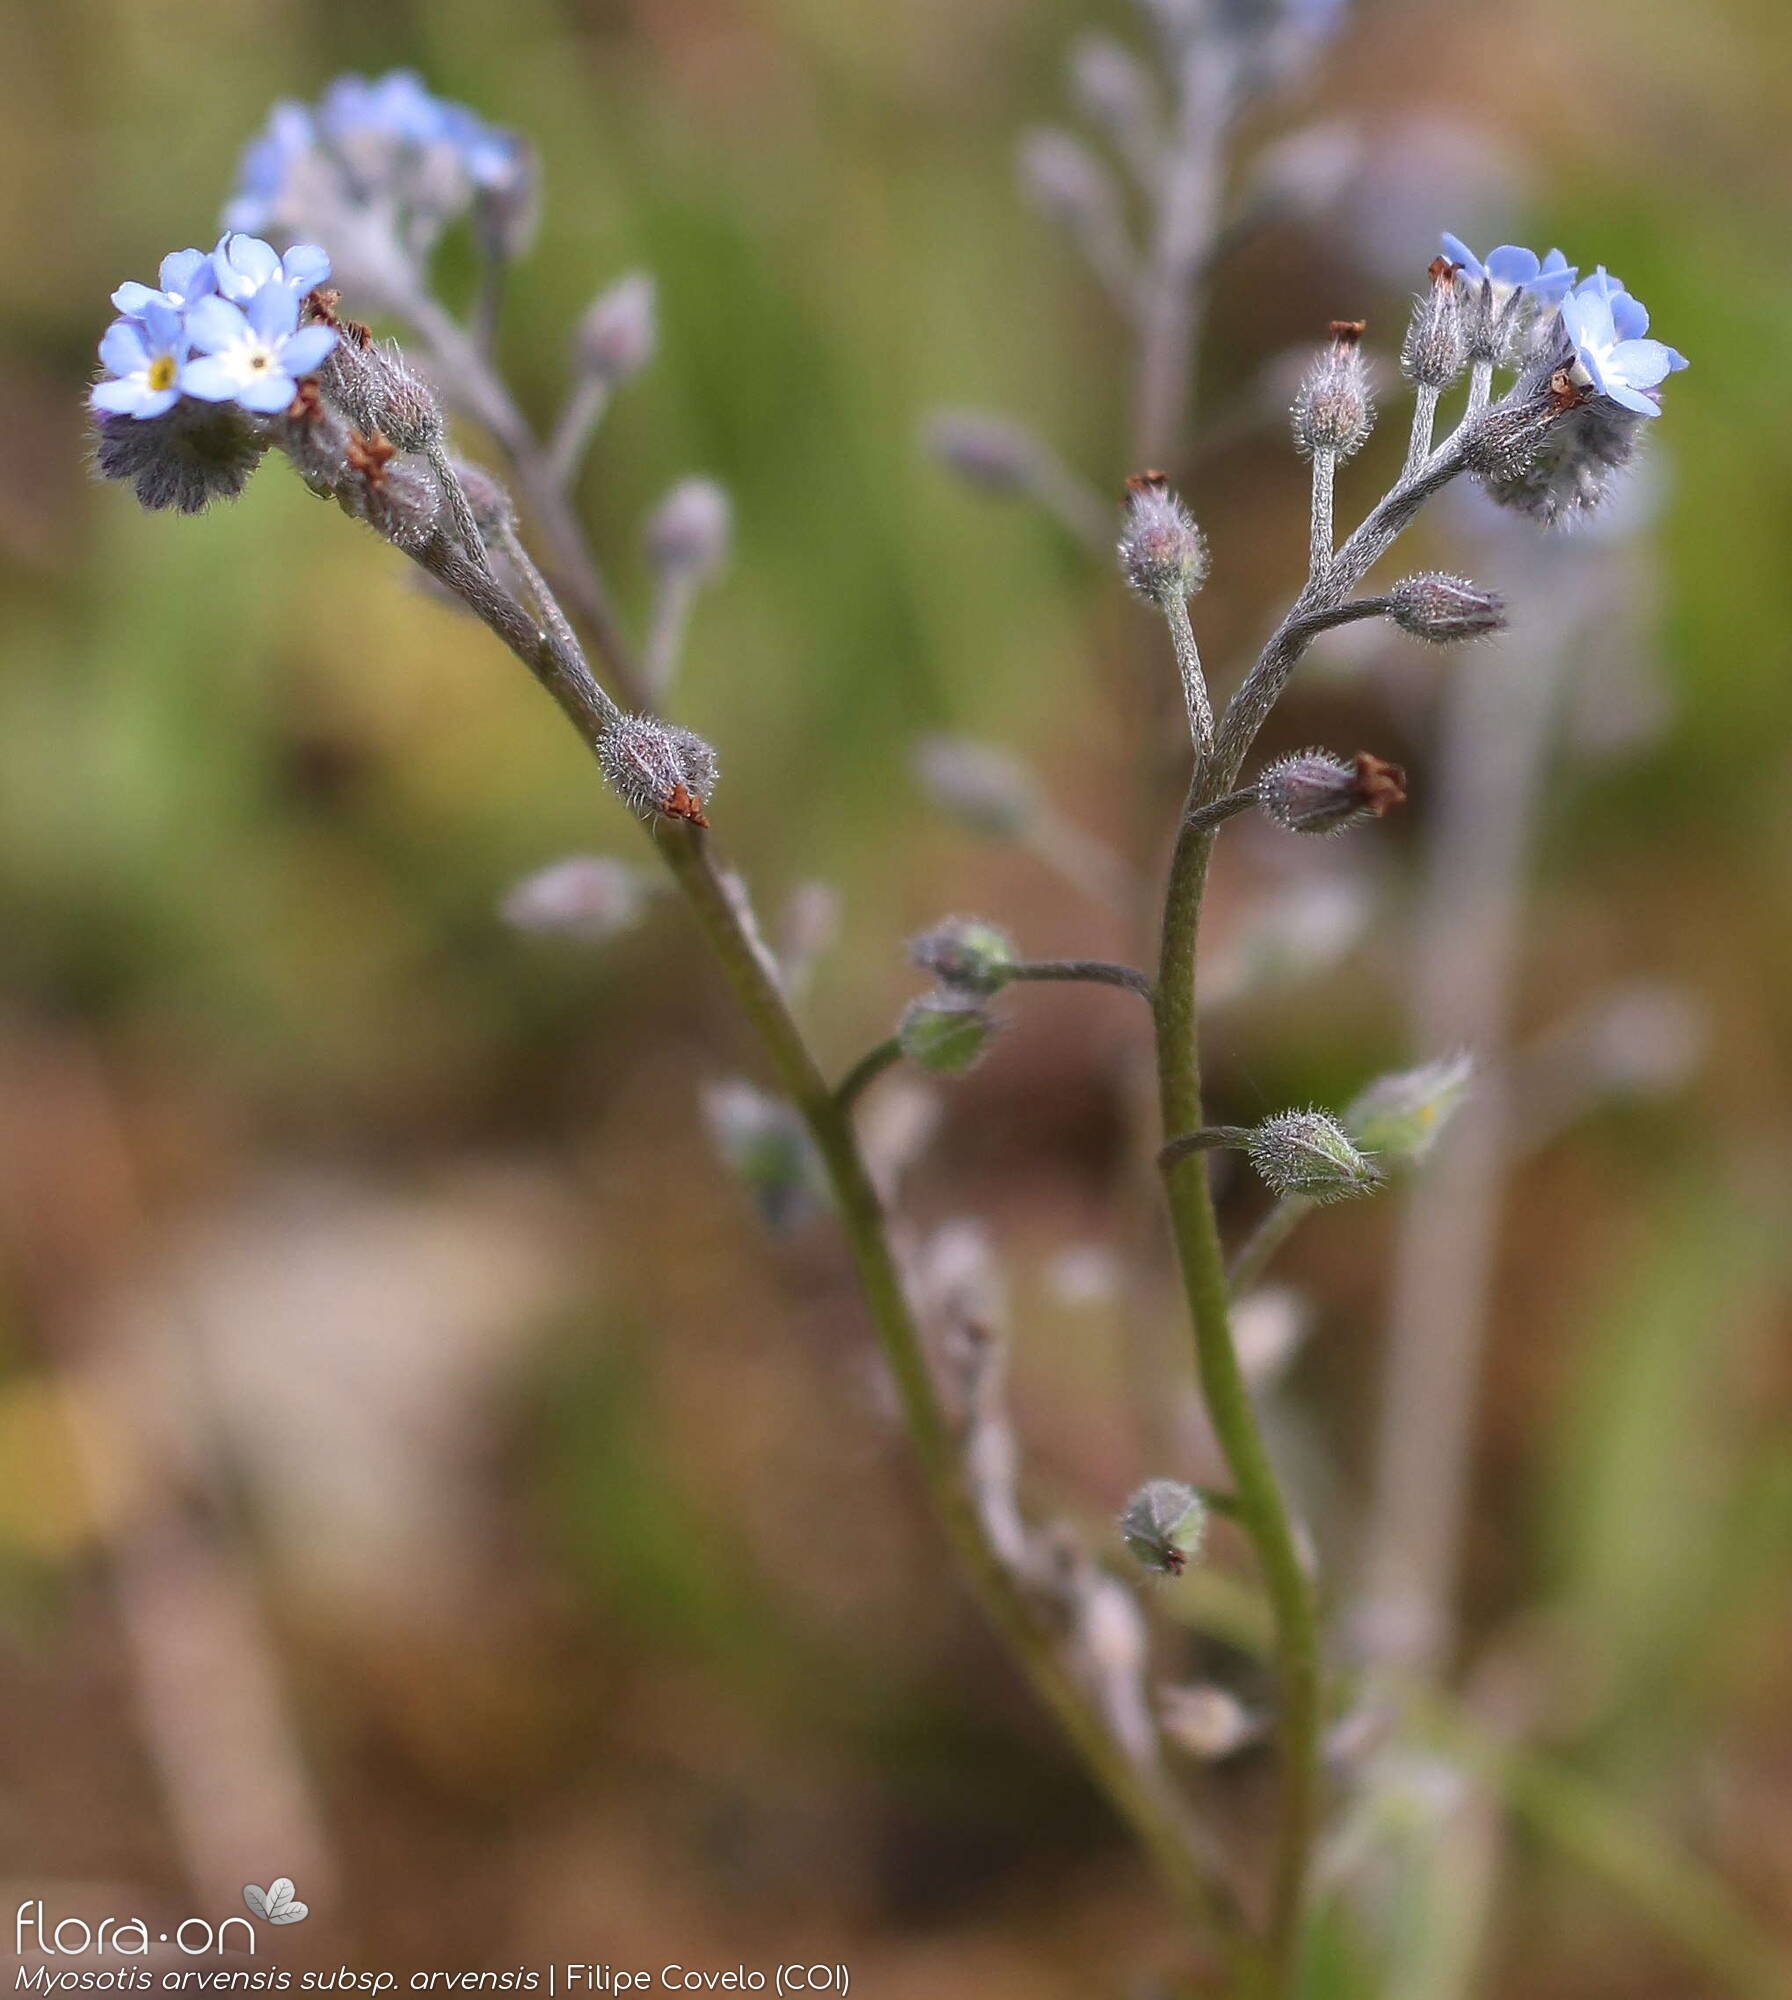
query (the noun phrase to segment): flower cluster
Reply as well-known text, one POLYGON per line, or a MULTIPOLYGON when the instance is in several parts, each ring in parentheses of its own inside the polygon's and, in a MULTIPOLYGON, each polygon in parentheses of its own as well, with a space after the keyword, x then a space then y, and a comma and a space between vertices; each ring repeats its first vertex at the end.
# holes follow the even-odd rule
POLYGON ((184 397, 268 416, 292 404, 299 380, 317 370, 336 345, 337 333, 326 325, 300 325, 302 301, 331 274, 328 257, 314 246, 298 245, 283 258, 262 240, 228 232, 209 256, 193 248, 169 254, 160 265, 158 288, 127 282, 112 295, 120 316, 108 329, 98 350, 107 374, 90 392, 91 406, 103 415, 144 420, 165 416, 184 397))
POLYGON ((345 280, 393 305, 402 302, 410 272, 446 226, 472 208, 488 247, 513 255, 532 218, 535 176, 530 150, 519 136, 489 124, 466 106, 436 97, 412 71, 395 71, 373 80, 350 74, 333 82, 313 107, 282 100, 244 153, 224 217, 227 228, 318 237, 329 243, 345 280))
POLYGON ((1468 359, 1517 363, 1539 355, 1555 366, 1565 360, 1574 386, 1597 394, 1644 418, 1660 414, 1659 387, 1669 374, 1687 366, 1683 355, 1648 337, 1649 313, 1603 266, 1583 281, 1558 248, 1543 257, 1519 245, 1502 245, 1481 261, 1460 239, 1446 232, 1441 239, 1460 303, 1468 359))

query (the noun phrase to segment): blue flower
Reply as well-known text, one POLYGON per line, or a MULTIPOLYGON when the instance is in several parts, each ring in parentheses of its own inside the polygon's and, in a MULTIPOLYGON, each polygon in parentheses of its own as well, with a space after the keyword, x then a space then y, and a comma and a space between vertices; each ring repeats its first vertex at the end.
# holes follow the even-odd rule
POLYGON ((318 116, 321 129, 332 142, 348 141, 362 134, 373 134, 423 147, 442 137, 442 103, 429 92, 415 72, 397 69, 374 81, 352 74, 336 79, 327 89, 321 101, 318 116))
POLYGON ((1541 261, 1533 251, 1518 245, 1503 245, 1491 252, 1483 263, 1460 239, 1445 231, 1441 239, 1444 254, 1461 268, 1463 276, 1473 284, 1487 284, 1492 290, 1497 310, 1520 292, 1539 305, 1558 305, 1573 285, 1578 272, 1567 264, 1562 252, 1554 248, 1541 261))
POLYGON ((145 300, 140 316, 120 319, 109 326, 98 351, 110 378, 95 385, 89 397, 94 410, 146 420, 166 413, 181 397, 190 342, 181 314, 153 294, 145 300))
POLYGON ((297 379, 316 370, 336 345, 337 332, 320 324, 298 328, 299 296, 285 283, 266 283, 249 298, 245 308, 218 296, 200 300, 187 317, 187 331, 199 356, 187 362, 180 383, 186 394, 208 402, 233 402, 254 413, 273 414, 285 409, 296 393, 297 379))
POLYGON ((112 302, 119 312, 128 317, 141 319, 152 304, 178 311, 216 289, 216 277, 207 254, 194 248, 171 253, 163 259, 159 271, 159 290, 132 281, 121 286, 112 294, 112 302))
POLYGON ((1668 375, 1687 366, 1684 356, 1657 340, 1646 338, 1649 322, 1648 310, 1601 267, 1562 302, 1562 320, 1575 351, 1574 378, 1639 415, 1652 418, 1660 413, 1659 386, 1668 375))
POLYGON ((247 147, 240 163, 236 188, 222 218, 227 230, 257 232, 268 228, 275 219, 275 207, 291 169, 313 146, 316 131, 310 111, 289 99, 276 102, 262 132, 247 147))
POLYGON ((276 283, 291 291, 296 299, 328 280, 331 259, 315 245, 295 245, 282 257, 267 242, 240 232, 226 232, 210 258, 218 294, 237 305, 245 305, 265 287, 276 283))

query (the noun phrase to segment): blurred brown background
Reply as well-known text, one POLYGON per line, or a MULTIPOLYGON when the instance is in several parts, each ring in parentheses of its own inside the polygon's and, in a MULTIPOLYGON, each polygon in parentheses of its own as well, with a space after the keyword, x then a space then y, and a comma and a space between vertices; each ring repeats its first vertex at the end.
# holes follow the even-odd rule
MULTIPOLYGON (((824 1221, 773 1241, 705 1137, 698 1088, 754 1062, 673 900, 600 951, 518 937, 496 915, 512 881, 568 851, 640 851, 556 715, 478 630, 421 601, 391 555, 270 468, 238 506, 195 523, 145 515, 87 479, 81 395, 112 287, 211 231, 239 149, 273 98, 402 63, 540 146, 546 216, 508 302, 503 349, 525 397, 551 411, 571 321, 597 285, 643 264, 661 283, 662 353, 607 420, 584 495, 629 607, 643 602, 636 523, 675 476, 712 473, 737 503, 736 559, 700 609, 679 712, 722 747, 717 823, 769 909, 819 879, 845 908, 807 1009, 828 1062, 845 1067, 918 987, 899 941, 948 909, 988 913, 1040 954, 1133 948, 1034 858, 943 824, 909 775, 915 738, 961 731, 1028 755, 1068 814, 1118 848, 1134 841, 1137 623, 1109 574, 1034 513, 965 495, 916 442, 931 407, 986 404, 1025 419, 1104 491, 1126 471, 1124 357, 1105 305, 1013 189, 1016 135, 1064 112, 1063 50, 1086 27, 1138 34, 1127 10, 1000 0, 521 0, 380 6, 3 0, 0 15, 0 1531, 0 1886, 70 1914, 220 1915, 279 1872, 313 1905, 283 1961, 427 1967, 844 1959, 865 1995, 1155 1993, 1179 1959, 1150 1887, 960 1593, 917 1495, 838 1247, 824 1221)), ((1672 383, 1638 540, 1586 544, 1605 593, 1579 621, 1524 879, 1514 1008, 1526 1048, 1644 991, 1608 1091, 1573 1063, 1520 1148, 1499 1234, 1467 1556, 1463 1667, 1547 1629, 1540 1738, 1553 1761, 1502 1850, 1477 1991, 1634 1997, 1741 1991, 1715 1950, 1665 1943, 1648 1918, 1657 1838, 1698 1859, 1699 1879, 1782 1935, 1792 1874, 1786 1295, 1792 816, 1790 34, 1778 4, 1381 4, 1362 7, 1312 87, 1263 109, 1249 144, 1342 120, 1365 144, 1331 203, 1244 246, 1216 282, 1201 410, 1237 413, 1266 362, 1347 311, 1389 352, 1437 231, 1550 244, 1620 271, 1693 366, 1672 383)), ((1030 1495, 1101 1529, 1151 1461, 1136 1360, 1170 1302, 1111 1285, 1112 1259, 1158 1248, 1134 1211, 1122 1084, 1144 1029, 1125 995, 1022 993, 998 1052, 951 1096, 906 1186, 918 1218, 982 1218, 1008 1268, 1030 1495)), ((1249 965, 1250 925, 1292 907, 1298 947, 1209 1022, 1215 1108, 1242 1121, 1295 1101, 1337 1102, 1411 1050, 1407 998, 1448 677, 1526 672, 1525 633, 1461 656, 1339 646, 1298 687, 1277 744, 1369 742, 1413 769, 1412 813, 1315 857, 1244 837, 1216 890, 1216 950, 1249 965), (1335 951, 1314 952, 1313 869, 1345 883, 1335 951)), ((1277 1268, 1312 1304, 1279 1417, 1349 1569, 1368 1476, 1396 1200, 1315 1221, 1277 1268)), ((1281 430, 1243 422, 1189 471, 1216 565, 1198 617, 1209 663, 1227 677, 1299 579, 1305 501, 1281 430)), ((1488 571, 1546 628, 1575 568, 1443 511, 1421 531, 1426 560, 1488 571)), ((1385 433, 1342 486, 1347 513, 1397 464, 1404 414, 1391 383, 1385 433)), ((1206 1781, 1221 1810, 1250 1813, 1259 1775, 1249 1753, 1206 1781)), ((1343 1951, 1314 1994, 1388 1993, 1343 1951)))

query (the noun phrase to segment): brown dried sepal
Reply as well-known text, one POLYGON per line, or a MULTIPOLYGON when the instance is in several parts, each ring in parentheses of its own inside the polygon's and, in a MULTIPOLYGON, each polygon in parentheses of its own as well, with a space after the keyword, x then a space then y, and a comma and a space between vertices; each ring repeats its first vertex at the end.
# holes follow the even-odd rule
POLYGON ((370 326, 337 314, 342 293, 334 288, 318 287, 307 295, 306 303, 314 320, 335 330, 357 347, 364 349, 369 346, 372 336, 370 326))
POLYGON ((1128 475, 1125 481, 1126 492, 1130 495, 1160 494, 1167 491, 1170 483, 1168 474, 1160 469, 1149 468, 1140 472, 1128 475))
POLYGON ((1378 819, 1407 801, 1406 774, 1402 767, 1365 751, 1357 753, 1354 761, 1356 790, 1362 806, 1378 819))
POLYGON ((285 413, 290 421, 309 423, 317 421, 323 410, 321 393, 314 378, 305 376, 297 381, 293 400, 285 413))
POLYGON ((384 484, 386 464, 396 455, 396 448, 378 431, 369 439, 357 429, 350 429, 345 452, 351 470, 361 475, 369 488, 376 491, 384 484))
POLYGON ((1328 335, 1335 345, 1342 349, 1354 348, 1360 343, 1367 329, 1367 320, 1334 320, 1328 323, 1328 335))
POLYGON ((696 828, 707 829, 710 824, 705 814, 701 798, 691 792, 685 783, 681 781, 675 785, 669 796, 660 802, 658 809, 664 816, 685 821, 696 828))
POLYGON ((1563 414, 1578 407, 1588 400, 1591 390, 1576 383, 1567 368, 1557 368, 1551 376, 1549 386, 1549 402, 1552 413, 1563 414))
POLYGON ((1457 273, 1463 269, 1462 265, 1440 255, 1432 260, 1428 268, 1428 275, 1434 287, 1439 287, 1452 283, 1457 273))

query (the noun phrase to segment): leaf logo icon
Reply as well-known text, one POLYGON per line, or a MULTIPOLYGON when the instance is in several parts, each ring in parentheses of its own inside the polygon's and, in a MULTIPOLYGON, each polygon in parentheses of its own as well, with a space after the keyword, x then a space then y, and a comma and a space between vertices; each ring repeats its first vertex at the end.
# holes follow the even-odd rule
POLYGON ((309 1914, 308 1905, 295 1899, 295 1886, 290 1878, 281 1877, 275 1879, 265 1891, 256 1884, 245 1885, 242 1892, 245 1904, 254 1914, 270 1924, 281 1925, 303 1921, 309 1914))

